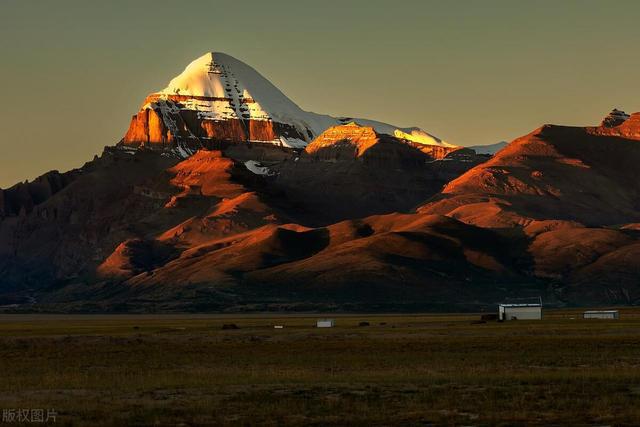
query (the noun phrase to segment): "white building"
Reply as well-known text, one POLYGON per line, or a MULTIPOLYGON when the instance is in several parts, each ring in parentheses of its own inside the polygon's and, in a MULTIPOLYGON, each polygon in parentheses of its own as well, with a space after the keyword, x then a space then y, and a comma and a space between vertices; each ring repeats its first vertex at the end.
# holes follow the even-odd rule
POLYGON ((316 327, 319 328, 330 328, 335 326, 335 323, 333 319, 319 319, 321 320, 317 320, 316 327))
POLYGON ((602 310, 600 311, 586 311, 582 314, 584 319, 619 319, 619 314, 618 310, 602 310))
POLYGON ((542 305, 539 303, 533 303, 531 304, 499 304, 498 315, 500 321, 513 320, 542 320, 542 305))

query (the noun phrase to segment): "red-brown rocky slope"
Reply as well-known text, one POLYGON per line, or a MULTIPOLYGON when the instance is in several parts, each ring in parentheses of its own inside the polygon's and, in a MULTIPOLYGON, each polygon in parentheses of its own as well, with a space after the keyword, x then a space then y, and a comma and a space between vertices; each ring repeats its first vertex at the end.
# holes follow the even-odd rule
POLYGON ((634 114, 626 121, 614 127, 573 127, 546 125, 514 141, 489 161, 475 167, 448 184, 439 196, 420 208, 418 212, 444 214, 468 223, 488 227, 509 227, 541 220, 568 220, 591 226, 614 225, 640 221, 640 188, 637 184, 636 169, 640 161, 640 114, 634 114))

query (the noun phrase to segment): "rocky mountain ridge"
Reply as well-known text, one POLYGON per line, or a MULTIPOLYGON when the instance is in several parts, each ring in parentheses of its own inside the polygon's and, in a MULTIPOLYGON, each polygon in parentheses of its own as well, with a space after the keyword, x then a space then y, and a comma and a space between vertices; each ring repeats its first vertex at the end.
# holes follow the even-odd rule
POLYGON ((635 171, 640 158, 640 115, 614 110, 599 126, 579 127, 545 125, 505 146, 493 156, 446 143, 418 129, 397 127, 362 119, 341 119, 304 112, 251 68, 224 54, 208 54, 193 63, 164 90, 148 98, 121 142, 78 169, 66 173, 50 172, 37 179, 0 191, 0 304, 18 304, 9 309, 73 311, 187 311, 335 309, 346 310, 479 310, 507 297, 542 296, 547 304, 568 305, 637 304, 640 300, 640 232, 640 198, 635 171))

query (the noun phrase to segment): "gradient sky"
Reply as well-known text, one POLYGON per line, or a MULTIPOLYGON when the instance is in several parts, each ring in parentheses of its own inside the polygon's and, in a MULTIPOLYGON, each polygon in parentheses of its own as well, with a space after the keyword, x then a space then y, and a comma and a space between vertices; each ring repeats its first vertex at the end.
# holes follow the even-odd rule
POLYGON ((304 109, 327 114, 367 117, 402 126, 418 126, 450 142, 461 145, 487 144, 518 137, 545 123, 595 125, 613 106, 629 111, 640 111, 640 56, 637 49, 640 38, 640 1, 547 1, 374 1, 249 1, 188 1, 138 0, 134 1, 0 0, 0 81, 2 85, 0 108, 0 188, 35 177, 51 169, 66 170, 81 165, 120 139, 147 93, 161 89, 192 60, 208 51, 223 51, 252 65, 304 109))

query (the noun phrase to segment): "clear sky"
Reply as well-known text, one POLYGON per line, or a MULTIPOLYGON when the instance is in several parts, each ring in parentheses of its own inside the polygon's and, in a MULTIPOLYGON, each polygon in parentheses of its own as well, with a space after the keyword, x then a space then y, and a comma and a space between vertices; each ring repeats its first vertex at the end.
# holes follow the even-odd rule
POLYGON ((402 126, 418 126, 450 142, 461 145, 487 144, 518 137, 545 123, 585 125, 598 123, 613 106, 629 111, 640 111, 639 75, 640 1, 544 0, 427 1, 329 0, 256 1, 72 0, 0 0, 0 187, 4 187, 54 169, 64 170, 81 165, 123 136, 130 119, 148 93, 161 89, 192 60, 208 51, 223 51, 252 65, 304 109, 327 114, 367 117, 402 126))

